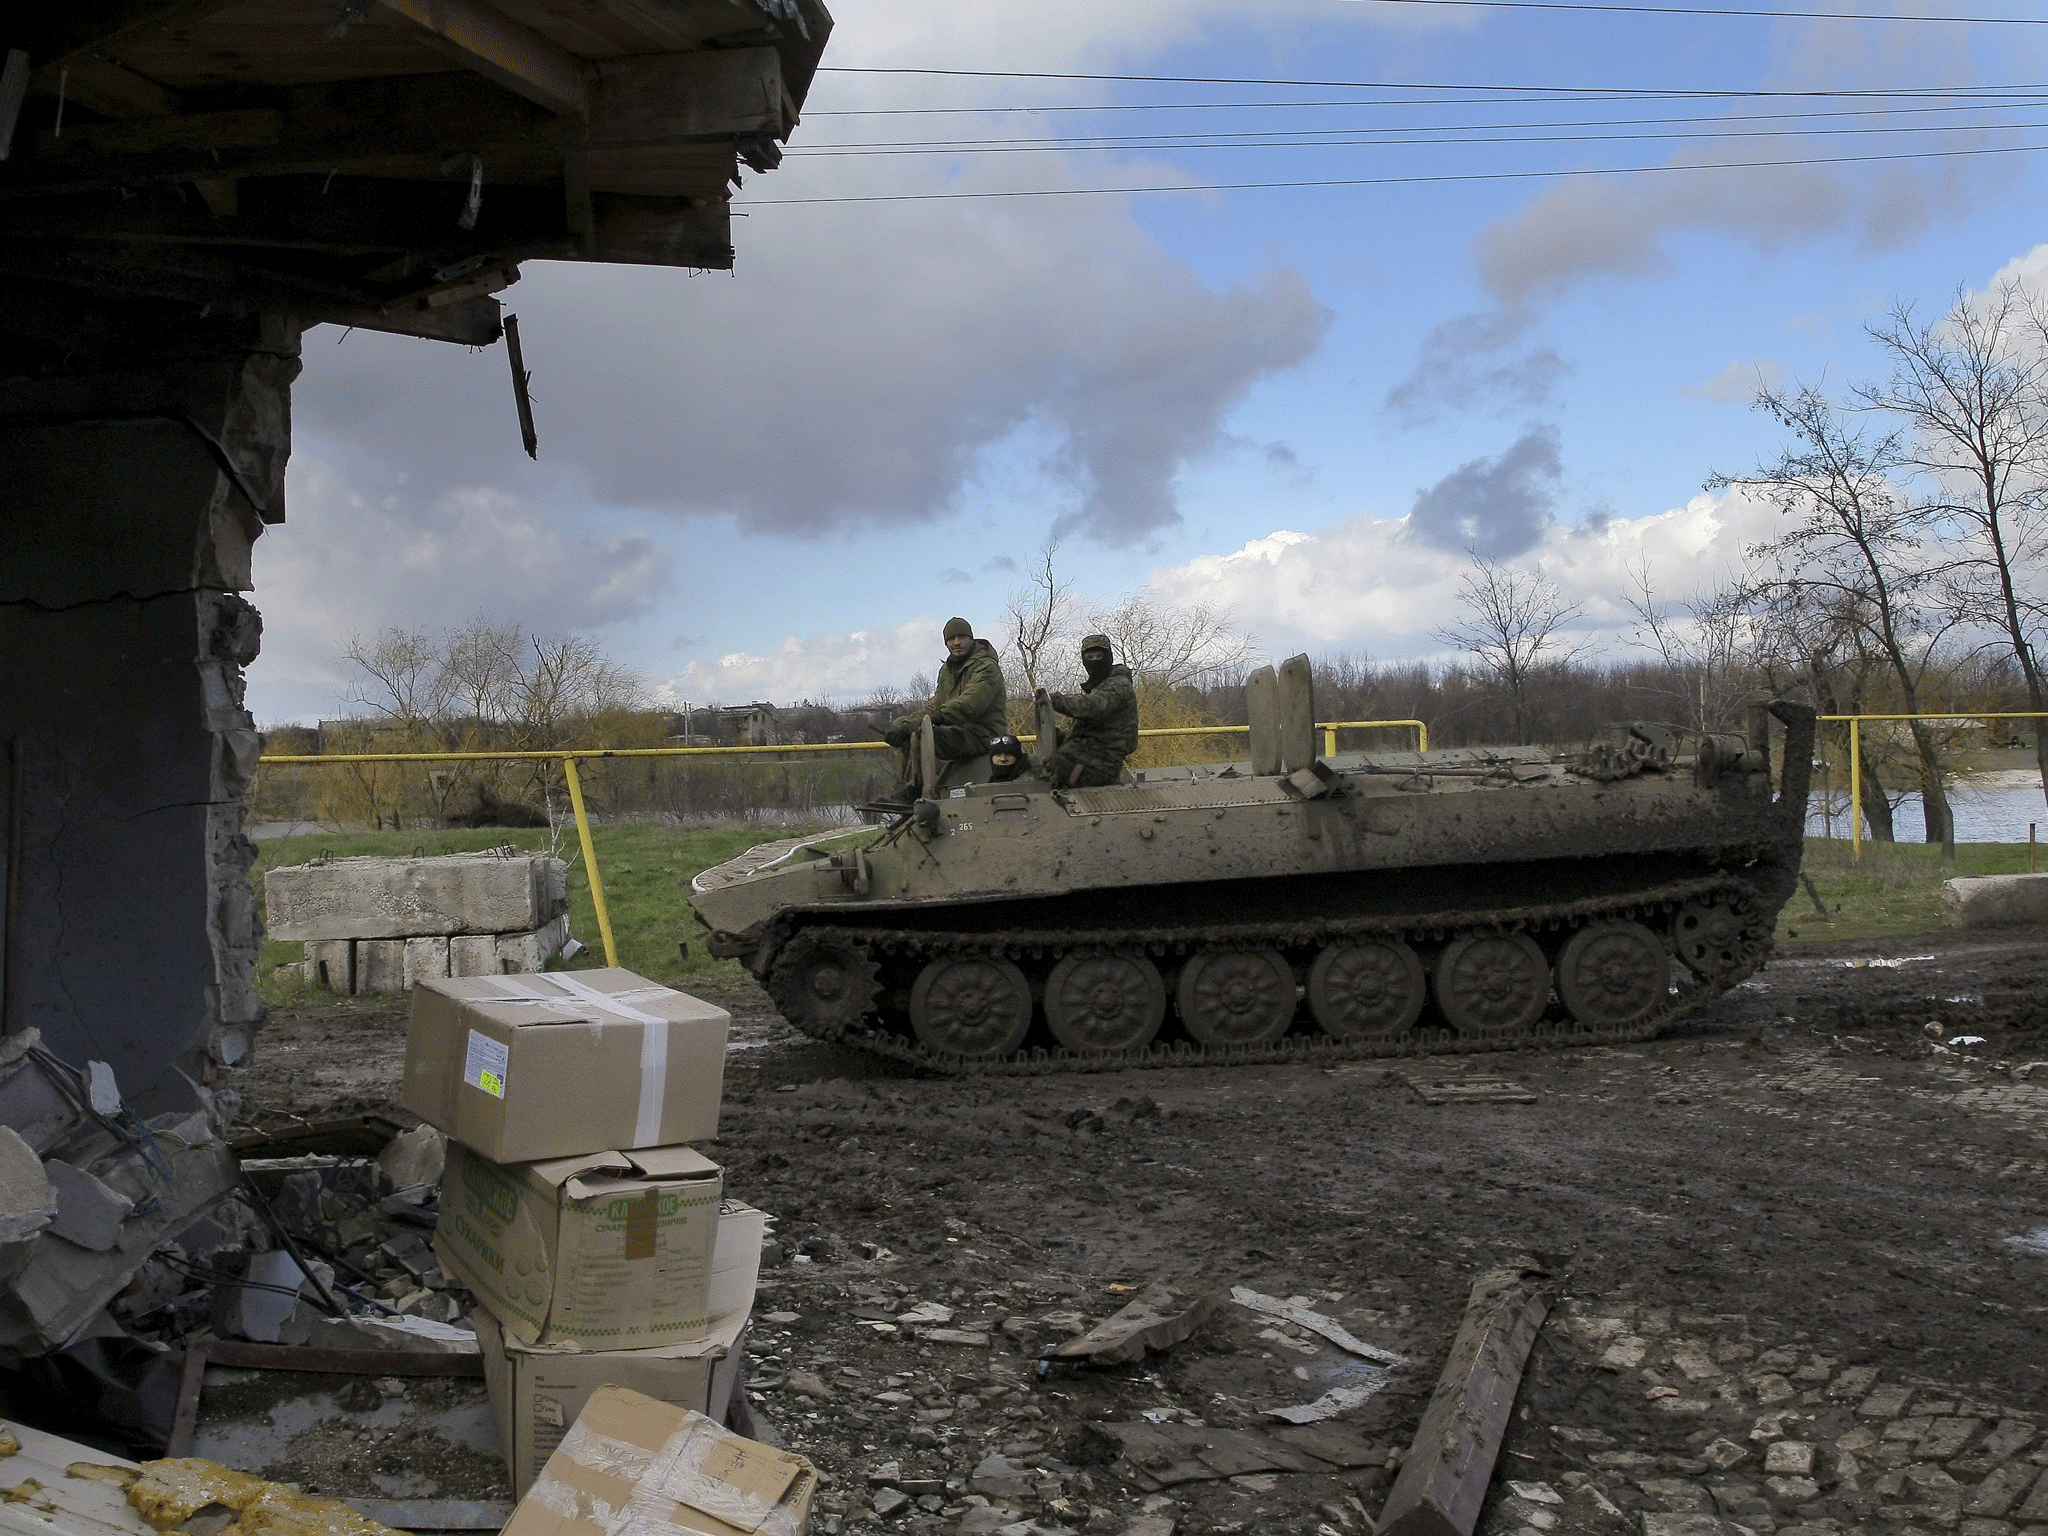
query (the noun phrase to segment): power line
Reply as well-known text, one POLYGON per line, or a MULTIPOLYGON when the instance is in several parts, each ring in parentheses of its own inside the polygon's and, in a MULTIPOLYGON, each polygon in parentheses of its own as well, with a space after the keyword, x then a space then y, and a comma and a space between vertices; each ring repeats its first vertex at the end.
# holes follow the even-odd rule
POLYGON ((1170 102, 824 109, 804 111, 805 120, 830 117, 989 115, 1014 113, 1055 114, 1210 110, 1284 110, 1400 106, 1503 105, 1542 102, 1573 103, 1646 100, 1841 99, 1898 100, 1939 100, 1969 103, 2035 104, 2048 96, 2048 87, 1966 88, 1899 88, 1888 90, 1793 91, 1713 89, 1687 91, 1650 89, 1512 86, 1499 87, 1431 85, 1400 87, 1381 83, 1362 88, 1385 89, 1488 91, 1519 93, 1558 91, 1571 94, 1505 94, 1379 99, 1350 97, 1333 100, 1228 102, 1170 102))
MULTIPOLYGON (((1534 134, 1512 137, 1481 137, 1476 135, 1516 129, 1592 127, 1652 127, 1670 124, 1794 120, 1865 114, 1820 113, 1644 119, 1309 130, 1316 137, 1285 137, 1305 130, 1276 130, 1242 133, 1219 130, 1204 134, 1129 136, 1082 136, 1029 139, 887 141, 807 145, 787 151, 789 157, 895 156, 925 154, 1175 151, 1192 150, 1527 143, 1554 143, 1874 135, 1878 134, 2013 131, 2048 128, 2048 122, 1921 123, 1657 133, 1534 134), (1429 131, 1460 137, 1393 137, 1429 131), (1374 137, 1339 137, 1364 133, 1374 137)), ((1907 110, 1925 112, 1980 109, 1924 108, 1907 110)))
POLYGON ((1147 195, 1249 190, 1388 186, 1658 174, 1735 169, 1789 168, 1828 165, 1876 163, 2030 153, 2048 149, 2048 145, 2022 145, 1845 156, 1623 167, 1597 167, 1523 171, 1454 173, 1364 178, 1341 178, 1127 187, 1092 187, 863 195, 757 200, 734 205, 736 210, 761 207, 1118 195, 1147 195))
MULTIPOLYGON (((1389 6, 1551 11, 1656 16, 1712 17, 1747 19, 1812 19, 1886 23, 2048 26, 2048 18, 1900 13, 1888 14, 1833 10, 1742 8, 1717 6, 1670 6, 1600 3, 1596 0, 1375 0, 1389 6)), ((1183 79, 1187 77, 1145 77, 1045 72, 976 71, 896 67, 820 66, 841 73, 986 74, 1017 78, 1116 79, 1183 79)), ((1213 83, 1254 83, 1327 84, 1332 82, 1218 81, 1213 83)))
MULTIPOLYGON (((1443 90, 1490 90, 1484 85, 1361 80, 1306 79, 958 69, 933 67, 839 66, 821 65, 817 72, 857 75, 909 75, 938 77, 1130 83, 1230 85, 1326 89, 1443 90)), ((1696 96, 1701 94, 1743 96, 1775 95, 1813 97, 1943 93, 1949 88, 1927 87, 1890 91, 1866 89, 1759 91, 1755 90, 1699 91, 1674 88, 1555 86, 1520 84, 1499 89, 1538 92, 1563 92, 1597 90, 1637 96, 1696 96)), ((1974 89, 2040 90, 2040 85, 2001 88, 1979 87, 1974 89)), ((1742 15, 1790 14, 1743 11, 1742 15)), ((1508 3, 1504 0, 1483 0, 1490 4, 1508 3)), ((2031 24, 2048 25, 2046 19, 2031 24)))

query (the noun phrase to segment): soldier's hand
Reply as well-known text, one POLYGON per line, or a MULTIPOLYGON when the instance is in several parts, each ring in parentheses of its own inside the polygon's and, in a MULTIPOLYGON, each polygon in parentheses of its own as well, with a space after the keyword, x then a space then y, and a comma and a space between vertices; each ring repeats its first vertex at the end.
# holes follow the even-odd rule
POLYGON ((883 741, 892 748, 905 749, 912 739, 912 731, 906 726, 896 726, 883 733, 883 741))

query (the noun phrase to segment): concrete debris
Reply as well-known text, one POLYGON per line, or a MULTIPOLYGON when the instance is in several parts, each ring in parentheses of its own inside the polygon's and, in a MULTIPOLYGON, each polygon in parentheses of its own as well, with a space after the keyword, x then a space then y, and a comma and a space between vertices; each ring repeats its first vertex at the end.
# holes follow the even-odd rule
POLYGON ((58 1207, 57 1192, 35 1152, 11 1129, 0 1125, 0 1277, 15 1274, 26 1265, 38 1236, 54 1222, 58 1207))
POLYGON ((1229 1297, 1236 1305, 1285 1320, 1324 1338, 1350 1353, 1386 1366, 1395 1367, 1405 1364, 1404 1358, 1390 1351, 1364 1343, 1335 1321, 1296 1302, 1282 1300, 1242 1287, 1233 1287, 1229 1297))
MULTIPOLYGON (((221 1201, 236 1182, 235 1162, 204 1112, 172 1112, 143 1122, 124 1108, 105 1113, 92 1109, 91 1074, 77 1074, 38 1049, 14 1065, 39 1074, 71 1103, 71 1123, 47 1142, 42 1160, 14 1127, 0 1127, 0 1185, 13 1191, 14 1232, 22 1235, 11 1236, 0 1219, 0 1275, 9 1285, 0 1296, 0 1358, 17 1360, 54 1350, 72 1338, 133 1280, 158 1248, 221 1201), (23 1197, 44 1213, 38 1218, 18 1204, 23 1197)), ((100 1092, 99 1101, 119 1104, 119 1092, 100 1092)))
POLYGON ((1139 1359, 1149 1350, 1165 1350, 1186 1339, 1223 1304, 1219 1291, 1197 1291, 1163 1282, 1154 1282, 1140 1291, 1128 1304, 1080 1337, 1067 1341, 1048 1352, 1053 1359, 1109 1364, 1139 1359))
POLYGON ((10 1128, 38 1154, 45 1153, 76 1127, 81 1113, 76 1090, 50 1056, 38 1050, 39 1035, 32 1029, 7 1039, 12 1050, 0 1062, 0 1125, 10 1128))
POLYGON ((2014 874, 1949 879, 1942 884, 1941 903, 1945 920, 1951 927, 1972 929, 2048 922, 2048 874, 2014 874))
POLYGON ((1176 1424, 1154 1424, 1141 1421, 1104 1426, 1121 1444, 1139 1487, 1151 1491, 1188 1482, 1215 1480, 1265 1472, 1307 1472, 1328 1470, 1328 1463, 1257 1431, 1176 1424))
POLYGON ((91 1174, 60 1159, 52 1158, 43 1168, 57 1195, 57 1214, 51 1228, 55 1234, 83 1248, 102 1252, 114 1247, 120 1239, 122 1225, 135 1208, 135 1202, 91 1174))
POLYGON ((395 1137, 377 1157, 377 1165, 394 1189, 405 1190, 438 1183, 445 1168, 448 1140, 446 1134, 429 1125, 423 1124, 395 1137))
POLYGON ((1318 1423, 1360 1406, 1380 1391, 1387 1383, 1390 1373, 1378 1370, 1370 1380, 1335 1388, 1309 1403, 1266 1410, 1267 1415, 1289 1423, 1302 1425, 1318 1423))

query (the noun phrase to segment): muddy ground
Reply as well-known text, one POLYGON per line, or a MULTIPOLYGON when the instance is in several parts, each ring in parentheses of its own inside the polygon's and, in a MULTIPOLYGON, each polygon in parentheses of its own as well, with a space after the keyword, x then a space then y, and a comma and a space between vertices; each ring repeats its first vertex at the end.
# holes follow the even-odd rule
MULTIPOLYGON (((762 1429, 814 1458, 826 1475, 818 1530, 1359 1533, 1379 1506, 1479 1274, 1503 1263, 1548 1269, 1558 1302, 1535 1347, 1482 1531, 1697 1532, 1942 1531, 2048 1534, 2048 1062, 2048 953, 2028 934, 1987 941, 1949 935, 1799 954, 1660 1040, 1634 1048, 1313 1067, 1174 1069, 990 1081, 936 1079, 795 1037, 749 983, 697 987, 735 1015, 719 1158, 732 1193, 776 1215, 779 1251, 756 1306, 750 1400, 762 1429), (1290 1430, 1265 1412, 1376 1378, 1357 1359, 1312 1334, 1230 1304, 1182 1345, 1133 1365, 1036 1370, 1040 1350, 1103 1318, 1157 1277, 1298 1299, 1405 1361, 1376 1395, 1315 1431, 1290 1430), (1528 1097, 1425 1102, 1434 1081, 1504 1078, 1528 1097)), ((402 1052, 401 1007, 345 1002, 276 1018, 238 1087, 255 1119, 390 1107, 402 1052)))

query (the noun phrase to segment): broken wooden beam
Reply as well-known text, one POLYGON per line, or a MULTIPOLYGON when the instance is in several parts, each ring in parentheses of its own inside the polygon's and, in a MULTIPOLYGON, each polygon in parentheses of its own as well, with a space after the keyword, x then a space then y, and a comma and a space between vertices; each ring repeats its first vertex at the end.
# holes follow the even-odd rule
POLYGON ((1476 1282, 1448 1360, 1374 1529, 1377 1536, 1471 1536, 1483 1504, 1530 1350, 1550 1305, 1543 1272, 1522 1270, 1491 1271, 1476 1282))
POLYGON ((1049 1352, 1049 1358, 1102 1365, 1139 1359, 1149 1350, 1164 1350, 1186 1339, 1224 1303, 1221 1291, 1199 1291, 1162 1282, 1149 1283, 1123 1308, 1082 1335, 1069 1340, 1049 1352))

